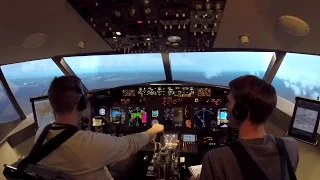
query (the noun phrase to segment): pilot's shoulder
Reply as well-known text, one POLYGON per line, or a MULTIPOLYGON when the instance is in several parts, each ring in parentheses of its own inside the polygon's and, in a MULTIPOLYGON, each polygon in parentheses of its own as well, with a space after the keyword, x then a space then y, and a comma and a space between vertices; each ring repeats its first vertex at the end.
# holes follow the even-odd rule
POLYGON ((296 140, 291 137, 284 137, 282 138, 288 151, 290 150, 297 149, 298 149, 298 144, 296 140))
POLYGON ((77 140, 80 141, 89 141, 93 142, 97 140, 97 141, 101 140, 105 140, 109 138, 110 135, 105 134, 101 133, 98 133, 90 131, 85 131, 81 130, 79 131, 74 135, 77 140))
POLYGON ((206 153, 205 157, 210 159, 211 161, 215 161, 219 160, 228 159, 228 157, 232 156, 232 152, 228 146, 222 146, 224 147, 216 148, 211 150, 206 153))

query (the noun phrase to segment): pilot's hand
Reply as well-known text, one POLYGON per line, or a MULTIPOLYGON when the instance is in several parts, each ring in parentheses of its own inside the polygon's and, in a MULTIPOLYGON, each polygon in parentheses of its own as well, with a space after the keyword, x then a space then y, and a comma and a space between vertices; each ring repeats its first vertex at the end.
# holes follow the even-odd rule
POLYGON ((160 124, 154 124, 151 129, 153 129, 156 133, 160 133, 163 132, 164 128, 164 126, 160 124))
POLYGON ((150 139, 153 139, 155 135, 156 135, 161 132, 163 132, 164 128, 164 126, 160 124, 154 124, 151 128, 146 131, 149 136, 150 136, 150 139))

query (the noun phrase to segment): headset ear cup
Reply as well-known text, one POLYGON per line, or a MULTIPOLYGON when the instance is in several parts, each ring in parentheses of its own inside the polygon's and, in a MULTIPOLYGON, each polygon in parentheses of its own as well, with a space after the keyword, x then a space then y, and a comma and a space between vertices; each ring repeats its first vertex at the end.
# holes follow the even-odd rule
POLYGON ((84 111, 86 109, 87 105, 87 100, 85 96, 82 96, 79 101, 78 106, 78 111, 84 111))
POLYGON ((233 111, 232 109, 233 116, 234 116, 236 120, 243 122, 248 116, 248 109, 247 105, 239 103, 236 103, 234 106, 233 111))

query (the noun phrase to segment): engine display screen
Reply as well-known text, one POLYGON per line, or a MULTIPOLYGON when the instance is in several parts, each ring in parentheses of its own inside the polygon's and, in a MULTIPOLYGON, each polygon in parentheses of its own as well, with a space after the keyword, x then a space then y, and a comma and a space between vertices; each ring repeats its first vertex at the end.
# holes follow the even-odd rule
POLYGON ((125 115, 124 110, 119 107, 114 107, 110 109, 110 122, 121 122, 123 125, 125 122, 125 115))
POLYGON ((146 112, 144 107, 129 107, 128 113, 129 123, 129 127, 138 126, 146 126, 147 124, 147 112, 146 112))
POLYGON ((177 144, 178 140, 178 134, 164 134, 165 141, 165 145, 169 148, 167 149, 175 149, 177 147, 178 143, 177 144))
POLYGON ((218 110, 217 119, 217 125, 221 127, 226 127, 229 125, 227 125, 229 121, 228 120, 228 113, 226 108, 223 108, 218 110))
POLYGON ((182 137, 183 142, 196 142, 196 135, 186 134, 185 133, 182 137))
POLYGON ((183 121, 183 109, 181 108, 165 108, 164 110, 164 114, 165 126, 176 127, 182 127, 183 121))
POLYGON ((216 117, 215 113, 212 108, 195 108, 194 111, 194 127, 197 128, 213 128, 217 127, 216 117))

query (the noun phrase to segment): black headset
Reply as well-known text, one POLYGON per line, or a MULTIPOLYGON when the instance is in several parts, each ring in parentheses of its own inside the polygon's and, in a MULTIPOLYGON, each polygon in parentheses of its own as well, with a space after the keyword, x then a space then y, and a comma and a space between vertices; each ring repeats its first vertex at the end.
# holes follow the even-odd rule
POLYGON ((81 96, 78 103, 77 107, 78 111, 84 111, 87 107, 87 98, 84 93, 82 88, 81 87, 82 83, 81 82, 81 80, 77 86, 75 86, 75 91, 81 95, 81 96))
MULTIPOLYGON (((236 102, 232 110, 232 113, 235 119, 241 122, 242 122, 248 117, 249 113, 249 108, 247 102, 236 100, 236 102)), ((256 91, 251 97, 251 98, 255 98, 257 94, 261 93, 260 92, 267 84, 264 80, 263 83, 256 91)))

